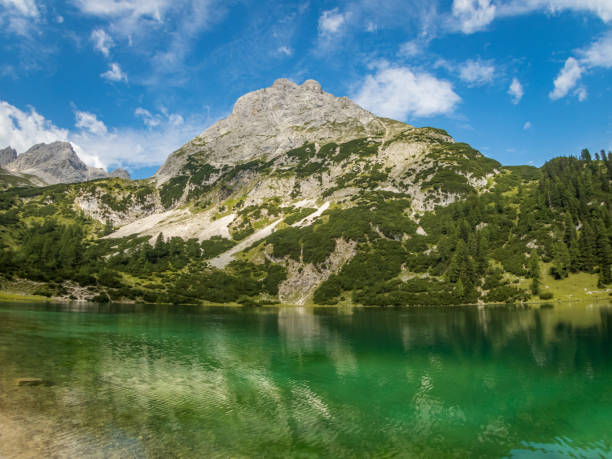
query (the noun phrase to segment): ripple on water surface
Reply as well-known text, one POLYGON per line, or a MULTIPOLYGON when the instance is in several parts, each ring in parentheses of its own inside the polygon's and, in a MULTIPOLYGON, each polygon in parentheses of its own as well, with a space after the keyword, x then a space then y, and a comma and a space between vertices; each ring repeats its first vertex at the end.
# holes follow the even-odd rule
POLYGON ((407 456, 546 457, 551 456, 604 457, 612 455, 612 310, 605 306, 591 307, 579 305, 543 310, 510 308, 329 309, 297 309, 173 308, 137 306, 80 307, 76 310, 57 305, 2 304, 0 312, 0 456, 26 456, 47 455, 101 457, 201 456, 218 457, 354 455, 407 456), (39 377, 47 384, 25 387, 15 385, 16 378, 39 377))

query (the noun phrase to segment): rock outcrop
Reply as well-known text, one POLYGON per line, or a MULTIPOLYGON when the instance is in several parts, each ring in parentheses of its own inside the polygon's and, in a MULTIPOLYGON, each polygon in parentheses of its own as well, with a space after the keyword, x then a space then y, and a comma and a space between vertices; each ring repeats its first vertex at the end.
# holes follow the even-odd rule
MULTIPOLYGON (((32 175, 38 177, 47 184, 73 183, 112 177, 116 177, 130 179, 129 175, 126 170, 118 169, 109 174, 104 169, 89 167, 79 158, 71 144, 67 142, 58 141, 48 144, 36 144, 24 153, 13 157, 15 159, 4 166, 7 170, 16 173, 32 175)), ((8 158, 14 151, 13 150, 5 153, 8 158)), ((0 154, 8 150, 4 149, 0 154)))
POLYGON ((17 158, 17 154, 16 150, 9 146, 9 147, 0 150, 0 167, 3 167, 12 162, 17 158))
POLYGON ((115 168, 111 173, 107 175, 112 178, 118 178, 127 180, 131 180, 131 177, 128 171, 124 169, 120 168, 115 168))
MULTIPOLYGON (((384 134, 386 128, 381 119, 344 97, 338 97, 323 91, 319 83, 310 79, 299 85, 285 79, 278 79, 272 86, 249 93, 239 98, 235 104, 232 113, 226 118, 216 123, 200 135, 172 154, 155 175, 160 184, 179 174, 190 156, 197 155, 202 161, 215 166, 234 165, 255 159, 272 159, 307 142, 329 143, 334 142, 340 143, 355 138, 384 134)), ((406 127, 405 123, 393 122, 406 127)))

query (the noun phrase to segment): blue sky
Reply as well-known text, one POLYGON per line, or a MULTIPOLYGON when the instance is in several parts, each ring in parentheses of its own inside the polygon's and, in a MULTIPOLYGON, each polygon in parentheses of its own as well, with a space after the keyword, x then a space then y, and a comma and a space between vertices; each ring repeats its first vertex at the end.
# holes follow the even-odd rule
POLYGON ((65 0, 0 0, 0 148, 11 144, 21 153, 35 143, 69 139, 88 164, 110 168, 126 166, 138 177, 150 176, 172 151, 230 112, 236 99, 244 93, 271 85, 276 78, 287 77, 299 83, 310 78, 318 80, 325 90, 339 96, 348 96, 375 113, 417 125, 439 127, 505 164, 540 164, 556 155, 578 153, 583 146, 595 151, 612 148, 612 0, 377 0, 277 2, 262 0, 65 0))

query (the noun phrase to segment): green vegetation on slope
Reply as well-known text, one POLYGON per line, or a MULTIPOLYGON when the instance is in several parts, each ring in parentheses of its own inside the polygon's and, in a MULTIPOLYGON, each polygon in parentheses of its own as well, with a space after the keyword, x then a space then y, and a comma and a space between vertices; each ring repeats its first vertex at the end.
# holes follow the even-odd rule
MULTIPOLYGON (((375 165, 336 179, 359 190, 349 201, 331 207, 309 227, 290 227, 315 210, 281 207, 281 200, 272 198, 257 206, 245 206, 243 197, 224 201, 239 217, 231 230, 233 240, 216 237, 200 243, 196 239, 132 237, 120 239, 101 239, 111 229, 75 210, 74 200, 83 193, 96 194, 106 207, 121 212, 135 205, 151 206, 157 190, 145 183, 137 184, 114 180, 39 188, 16 188, 0 193, 0 272, 5 279, 26 279, 41 283, 36 293, 45 296, 70 296, 70 285, 81 285, 96 301, 123 300, 175 303, 209 302, 259 304, 278 300, 279 285, 288 277, 288 261, 314 265, 321 273, 328 269, 339 239, 350 242, 355 254, 316 288, 313 300, 320 304, 333 304, 350 298, 353 303, 368 305, 436 304, 525 301, 534 298, 551 299, 568 294, 566 285, 598 284, 600 291, 612 282, 612 217, 611 200, 612 158, 603 152, 594 158, 585 149, 579 158, 555 158, 539 169, 526 166, 504 168, 461 143, 450 148, 440 132, 434 160, 444 163, 425 175, 427 186, 463 194, 465 198, 448 206, 415 215, 408 195, 374 189, 388 172, 375 165), (270 221, 284 218, 284 227, 257 244, 258 261, 235 261, 222 271, 211 267, 207 262, 235 245, 238 241, 270 221), (501 171, 486 190, 479 193, 464 181, 466 175, 483 178, 494 169, 501 171)), ((179 175, 162 186, 159 194, 165 206, 174 205, 185 193, 211 186, 223 197, 232 194, 241 178, 267 170, 269 163, 254 161, 231 168, 216 169, 203 163, 188 162, 191 175, 179 175)), ((317 150, 309 143, 288 153, 297 174, 309 164, 330 165, 336 161, 376 154, 378 144, 361 140, 339 145, 330 144, 317 150)), ((206 199, 197 193, 195 199, 206 199)))

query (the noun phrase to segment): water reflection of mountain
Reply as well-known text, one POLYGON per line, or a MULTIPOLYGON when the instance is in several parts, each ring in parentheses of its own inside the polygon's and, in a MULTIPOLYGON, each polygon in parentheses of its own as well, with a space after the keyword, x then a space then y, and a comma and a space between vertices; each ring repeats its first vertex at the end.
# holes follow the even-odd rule
POLYGON ((591 444, 609 453, 610 443, 597 444, 612 427, 609 417, 612 401, 608 388, 612 382, 612 309, 604 307, 567 306, 550 309, 484 308, 354 309, 350 310, 295 308, 234 309, 228 308, 166 308, 158 306, 89 306, 67 307, 63 306, 0 309, 0 410, 19 409, 33 419, 43 418, 61 433, 61 441, 79 445, 84 456, 103 445, 109 453, 120 451, 135 455, 254 455, 267 453, 272 456, 301 447, 309 454, 352 455, 358 451, 373 454, 500 456, 529 445, 550 445, 551 450, 572 453, 567 438, 587 451, 591 444), (18 391, 10 381, 22 375, 46 377, 56 385, 37 392, 18 391), (558 437, 567 437, 560 447, 558 437))

